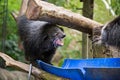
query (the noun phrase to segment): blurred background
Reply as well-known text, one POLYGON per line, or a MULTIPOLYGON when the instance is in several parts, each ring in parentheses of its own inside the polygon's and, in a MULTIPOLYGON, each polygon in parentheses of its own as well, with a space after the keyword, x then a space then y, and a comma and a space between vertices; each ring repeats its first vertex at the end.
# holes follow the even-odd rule
MULTIPOLYGON (((15 11, 19 11, 21 4, 21 0, 0 0, 0 52, 3 52, 7 54, 16 60, 23 61, 21 62, 26 62, 25 58, 24 57, 24 53, 20 44, 20 42, 17 29, 16 23, 14 19, 11 15, 11 12, 15 11)), ((67 35, 65 39, 64 40, 64 46, 59 48, 58 49, 55 56, 53 60, 53 64, 58 65, 56 66, 61 66, 65 58, 73 58, 78 59, 82 58, 82 41, 83 43, 82 37, 82 33, 78 31, 71 29, 69 29, 65 27, 63 27, 66 34, 67 35)), ((115 16, 120 15, 120 0, 94 0, 94 9, 93 18, 94 20, 99 22, 103 24, 115 18, 115 16)), ((44 0, 59 6, 61 6, 74 12, 78 13, 82 15, 82 13, 83 3, 81 1, 83 0, 44 0)), ((2 61, 2 60, 0 61, 1 63, 2 61)), ((2 67, 2 64, 1 65, 2 67)))

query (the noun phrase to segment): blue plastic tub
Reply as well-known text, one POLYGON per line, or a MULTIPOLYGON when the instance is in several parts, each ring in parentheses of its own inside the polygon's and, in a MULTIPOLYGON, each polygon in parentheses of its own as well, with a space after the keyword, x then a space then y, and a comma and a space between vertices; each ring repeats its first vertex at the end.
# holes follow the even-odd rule
POLYGON ((63 77, 65 78, 69 78, 71 80, 120 80, 120 58, 96 58, 94 59, 66 59, 63 64, 62 67, 58 68, 60 67, 56 67, 52 65, 50 65, 39 60, 37 60, 39 67, 44 70, 48 72, 57 76, 63 77))

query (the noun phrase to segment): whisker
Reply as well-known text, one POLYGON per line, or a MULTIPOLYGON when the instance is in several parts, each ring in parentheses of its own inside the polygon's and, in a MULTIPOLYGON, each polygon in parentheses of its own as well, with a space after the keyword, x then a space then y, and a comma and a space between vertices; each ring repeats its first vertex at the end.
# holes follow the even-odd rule
POLYGON ((92 44, 97 43, 95 42, 101 41, 101 38, 97 38, 93 40, 92 39, 92 44))

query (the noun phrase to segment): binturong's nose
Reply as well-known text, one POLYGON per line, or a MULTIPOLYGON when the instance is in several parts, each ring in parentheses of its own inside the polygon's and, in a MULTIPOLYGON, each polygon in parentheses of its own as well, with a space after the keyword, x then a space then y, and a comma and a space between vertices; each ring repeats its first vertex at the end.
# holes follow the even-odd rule
POLYGON ((63 34, 61 38, 67 37, 66 36, 66 34, 63 34))

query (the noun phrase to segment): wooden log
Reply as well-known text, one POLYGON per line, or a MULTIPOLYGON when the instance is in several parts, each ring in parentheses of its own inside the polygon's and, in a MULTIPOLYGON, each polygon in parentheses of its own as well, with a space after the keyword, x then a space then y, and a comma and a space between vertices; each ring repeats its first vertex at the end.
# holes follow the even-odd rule
MULTIPOLYGON (((18 69, 22 70, 26 72, 29 72, 29 65, 15 60, 10 57, 4 53, 1 53, 0 51, 0 57, 1 57, 5 60, 6 64, 6 66, 11 66, 18 69)), ((42 71, 39 71, 41 70, 34 67, 32 69, 32 74, 36 77, 42 80, 45 80, 45 78, 42 74, 42 71)))
POLYGON ((27 5, 29 0, 22 0, 21 6, 20 9, 18 16, 21 16, 25 14, 27 9, 27 5))
MULTIPOLYGON (((29 75, 25 72, 21 71, 18 71, 14 70, 16 71, 11 71, 1 68, 0 69, 0 80, 27 80, 28 76, 26 75, 29 75)), ((30 80, 39 80, 38 78, 36 79, 36 77, 32 76, 31 75, 30 80)))
MULTIPOLYGON (((102 24, 88 18, 84 17, 79 14, 73 12, 69 10, 65 9, 62 7, 58 7, 50 3, 39 0, 29 0, 28 3, 26 14, 27 18, 37 20, 41 20, 50 22, 56 24, 68 27, 69 28, 75 29, 81 31, 85 33, 92 34, 93 27, 94 28, 101 26, 102 24)), ((22 11, 21 9, 20 11, 22 11)))
MULTIPOLYGON (((15 60, 13 59, 9 56, 4 53, 0 52, 0 57, 4 59, 5 61, 6 66, 12 67, 18 70, 23 70, 21 71, 29 72, 29 65, 15 60)), ((63 78, 50 74, 44 71, 33 66, 32 69, 32 75, 40 80, 59 80, 63 79, 63 78)), ((65 79, 63 80, 67 80, 69 79, 65 79)))

